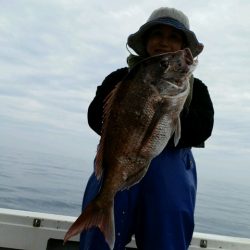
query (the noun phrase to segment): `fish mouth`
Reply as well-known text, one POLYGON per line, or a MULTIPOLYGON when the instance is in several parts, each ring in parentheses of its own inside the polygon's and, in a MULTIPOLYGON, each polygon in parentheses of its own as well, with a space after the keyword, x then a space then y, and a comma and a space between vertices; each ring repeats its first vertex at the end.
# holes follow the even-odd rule
POLYGON ((188 65, 192 65, 194 62, 194 60, 191 52, 189 48, 186 48, 182 51, 184 51, 184 57, 187 64, 188 65))
POLYGON ((171 79, 168 79, 167 84, 176 89, 179 89, 180 87, 180 85, 181 81, 179 80, 175 80, 171 81, 171 79))

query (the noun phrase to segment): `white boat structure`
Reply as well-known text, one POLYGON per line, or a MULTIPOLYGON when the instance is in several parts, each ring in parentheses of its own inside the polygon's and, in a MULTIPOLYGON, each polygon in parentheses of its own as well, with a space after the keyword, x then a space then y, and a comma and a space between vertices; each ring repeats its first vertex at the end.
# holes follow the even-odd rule
MULTIPOLYGON (((63 247, 63 238, 70 225, 75 221, 75 217, 33 212, 0 208, 0 250, 67 250, 74 250, 79 249, 79 236, 73 238, 63 247)), ((208 250, 219 250, 223 249, 232 250, 250 250, 250 239, 224 236, 218 235, 199 233, 194 233, 192 241, 189 250, 205 249, 208 250)), ((137 249, 134 240, 125 248, 129 250, 137 249)))

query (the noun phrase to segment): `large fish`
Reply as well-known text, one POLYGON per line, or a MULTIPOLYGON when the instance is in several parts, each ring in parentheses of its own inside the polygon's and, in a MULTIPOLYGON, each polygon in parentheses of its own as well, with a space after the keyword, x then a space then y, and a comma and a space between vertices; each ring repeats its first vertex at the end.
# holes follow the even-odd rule
POLYGON ((95 173, 98 179, 102 177, 103 181, 102 186, 97 196, 86 208, 83 212, 73 224, 65 235, 64 243, 71 237, 94 226, 99 228, 103 234, 110 248, 113 249, 115 238, 114 220, 113 209, 114 197, 117 192, 130 187, 140 181, 146 173, 152 159, 158 155, 164 148, 174 133, 175 145, 179 140, 181 131, 179 115, 183 108, 186 99, 189 93, 189 78, 196 63, 193 58, 189 48, 172 53, 166 53, 145 59, 133 68, 131 70, 124 80, 118 84, 105 100, 104 111, 104 118, 102 132, 95 163, 95 173))

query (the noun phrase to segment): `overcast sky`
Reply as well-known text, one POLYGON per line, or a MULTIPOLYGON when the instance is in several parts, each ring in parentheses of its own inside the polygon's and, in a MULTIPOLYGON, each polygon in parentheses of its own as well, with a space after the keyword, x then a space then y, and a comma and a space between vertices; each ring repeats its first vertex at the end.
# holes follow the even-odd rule
POLYGON ((239 170, 248 170, 250 162, 250 79, 249 73, 250 57, 249 46, 250 42, 249 21, 250 0, 212 0, 208 1, 194 0, 190 1, 180 0, 165 1, 133 0, 94 0, 90 1, 80 0, 0 0, 0 141, 0 146, 12 148, 22 148, 81 157, 88 163, 86 168, 92 169, 92 161, 98 141, 98 136, 88 127, 86 113, 89 104, 95 94, 96 88, 108 74, 118 68, 126 66, 127 51, 125 46, 128 35, 135 32, 143 24, 154 9, 166 5, 180 9, 188 15, 192 29, 205 46, 204 51, 199 57, 199 65, 194 74, 208 86, 215 110, 215 124, 213 135, 206 143, 206 149, 193 150, 199 165, 212 169, 230 170, 232 177, 239 170))

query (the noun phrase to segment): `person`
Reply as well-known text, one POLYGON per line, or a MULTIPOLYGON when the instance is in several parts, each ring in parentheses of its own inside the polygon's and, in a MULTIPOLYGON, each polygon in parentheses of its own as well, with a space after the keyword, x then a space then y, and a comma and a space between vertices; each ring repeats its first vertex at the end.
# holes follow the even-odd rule
MULTIPOLYGON (((114 250, 124 250, 134 234, 138 250, 185 250, 189 247, 194 229, 194 214, 197 186, 196 165, 191 151, 191 147, 204 147, 204 142, 212 134, 214 112, 213 105, 207 88, 202 81, 190 76, 190 92, 181 115, 181 137, 176 147, 172 137, 161 154, 153 159, 145 176, 139 183, 126 190, 118 192, 115 197, 114 206, 116 240, 114 250)), ((197 39, 195 34, 189 29, 189 21, 185 14, 174 8, 163 7, 153 11, 146 23, 142 25, 138 31, 128 37, 127 45, 135 51, 137 55, 131 54, 128 58, 128 66, 117 70, 106 77, 101 85, 97 87, 96 95, 90 105, 88 111, 88 119, 89 125, 97 134, 101 134, 103 111, 103 105, 105 98, 112 90, 128 73, 130 68, 143 59, 161 53, 177 51, 187 47, 191 50, 193 57, 197 57, 203 50, 203 46, 197 39)), ((108 250, 109 248, 98 228, 92 228, 81 233, 80 240, 80 250, 108 250)), ((82 209, 96 196, 101 185, 93 172, 88 182, 84 195, 82 209)))

